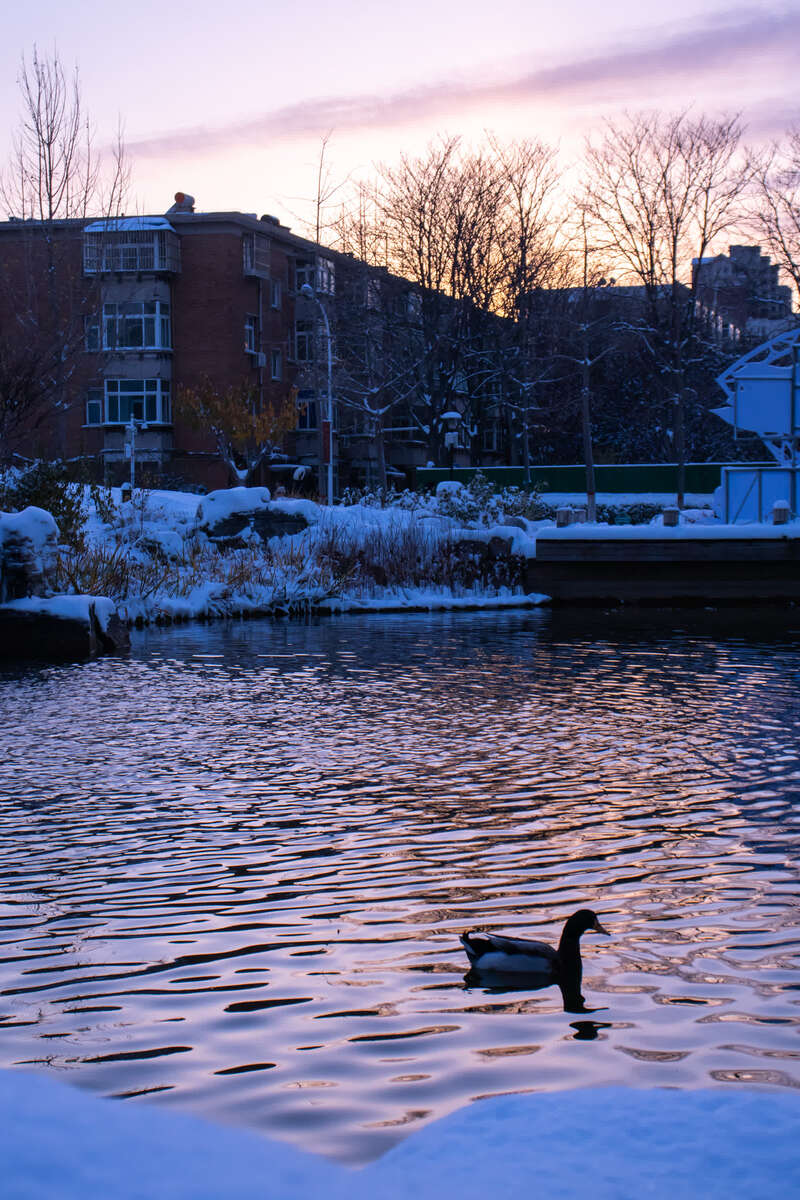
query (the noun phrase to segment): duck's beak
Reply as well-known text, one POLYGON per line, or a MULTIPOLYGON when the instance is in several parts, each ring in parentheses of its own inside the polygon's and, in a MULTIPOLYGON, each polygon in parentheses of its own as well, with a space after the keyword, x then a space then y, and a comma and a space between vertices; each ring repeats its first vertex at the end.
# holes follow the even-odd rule
POLYGON ((611 936, 608 930, 607 930, 602 926, 597 918, 595 918, 595 922, 593 926, 593 930, 598 933, 603 934, 607 936, 611 936))

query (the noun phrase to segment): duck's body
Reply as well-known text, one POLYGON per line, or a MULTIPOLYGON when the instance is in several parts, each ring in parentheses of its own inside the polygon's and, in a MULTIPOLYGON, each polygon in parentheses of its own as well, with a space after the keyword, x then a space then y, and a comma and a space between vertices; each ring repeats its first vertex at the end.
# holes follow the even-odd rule
POLYGON ((548 976, 555 980, 566 980, 579 989, 582 971, 580 951, 580 938, 584 932, 593 931, 608 935, 593 911, 584 909, 573 914, 566 922, 557 949, 545 943, 529 939, 515 938, 492 933, 465 933, 460 939, 466 951, 472 969, 486 973, 548 976))

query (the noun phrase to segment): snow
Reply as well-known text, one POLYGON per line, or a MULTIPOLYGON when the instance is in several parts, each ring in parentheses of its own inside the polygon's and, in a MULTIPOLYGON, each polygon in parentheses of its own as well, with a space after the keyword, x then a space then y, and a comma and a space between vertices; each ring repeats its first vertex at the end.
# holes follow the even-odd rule
POLYGON ((99 233, 133 231, 170 230, 174 232, 174 228, 164 217, 154 216, 142 216, 138 217, 118 217, 95 221, 84 227, 84 233, 99 233))
POLYGON ((41 551, 50 542, 57 540, 59 533, 58 526, 50 513, 38 507, 30 506, 17 513, 0 513, 0 546, 9 538, 26 539, 41 551))
POLYGON ((203 527, 213 526, 233 515, 248 514, 260 508, 264 508, 269 504, 271 497, 269 489, 264 487, 249 488, 242 486, 212 492, 203 498, 197 509, 198 523, 203 527))
POLYGON ((248 1131, 216 1126, 192 1116, 140 1102, 110 1102, 73 1089, 49 1076, 13 1070, 0 1072, 0 1152, 5 1200, 258 1200, 406 1200, 486 1200, 486 1196, 514 1200, 546 1195, 549 1200, 676 1200, 767 1200, 795 1194, 800 1186, 800 1100, 795 1093, 757 1092, 730 1087, 693 1091, 610 1088, 504 1096, 481 1100, 417 1131, 378 1160, 360 1169, 343 1167, 248 1131))
POLYGON ((11 610, 30 612, 67 620, 79 620, 90 626, 93 612, 102 631, 107 630, 109 621, 117 610, 117 605, 110 598, 88 595, 62 594, 47 598, 39 597, 29 597, 8 602, 2 606, 4 611, 11 610))
POLYGON ((476 592, 457 597, 444 588, 426 588, 404 588, 375 597, 338 597, 322 599, 318 606, 322 611, 334 613, 353 612, 442 611, 519 608, 538 606, 548 601, 549 597, 538 593, 524 594, 501 588, 490 596, 476 592))
POLYGON ((614 540, 706 540, 710 538, 721 540, 739 540, 750 537, 770 539, 791 539, 800 537, 800 520, 781 525, 754 523, 745 526, 738 524, 700 524, 682 523, 675 527, 666 527, 661 524, 618 526, 595 524, 575 524, 559 529, 552 527, 540 530, 537 537, 544 540, 582 540, 591 539, 614 540))
MULTIPOLYGON (((660 514, 642 526, 577 523, 557 530, 551 517, 529 519, 520 489, 510 489, 506 498, 444 480, 434 497, 404 493, 386 505, 379 496, 329 507, 304 498, 272 498, 267 487, 223 489, 204 496, 163 490, 137 491, 128 500, 117 487, 104 493, 94 504, 87 489, 86 572, 81 576, 77 555, 70 574, 76 591, 97 591, 97 579, 118 580, 117 609, 123 620, 148 622, 307 612, 309 608, 336 613, 350 612, 525 607, 547 601, 546 597, 500 586, 520 577, 518 567, 495 571, 495 539, 501 539, 514 559, 534 559, 537 541, 594 539, 670 541, 701 538, 738 539, 752 535, 771 539, 800 538, 800 524, 726 525, 715 516, 707 497, 687 497, 693 506, 682 511, 679 526, 665 528, 660 514), (298 533, 270 537, 265 545, 249 516, 267 511, 304 517, 308 527, 298 533), (238 546, 221 551, 207 536, 220 521, 242 516, 238 546), (441 580, 441 563, 452 563, 451 543, 461 543, 466 559, 458 568, 444 567, 459 582, 446 587, 441 580), (486 555, 470 554, 470 543, 486 545, 486 555)), ((58 532, 53 518, 42 509, 0 517, 0 535, 19 526, 54 550, 58 532)), ((598 502, 672 504, 673 496, 598 496, 598 502)), ((584 509, 585 496, 546 495, 547 505, 571 501, 584 509)))

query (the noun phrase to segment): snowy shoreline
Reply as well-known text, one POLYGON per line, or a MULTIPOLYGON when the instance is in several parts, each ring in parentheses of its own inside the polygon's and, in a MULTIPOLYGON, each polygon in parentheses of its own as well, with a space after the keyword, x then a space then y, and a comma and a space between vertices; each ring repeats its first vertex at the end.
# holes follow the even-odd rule
POLYGON ((244 1196, 267 1200, 405 1200, 412 1192, 417 1200, 484 1200, 493 1194, 505 1200, 530 1200, 531 1195, 546 1195, 549 1200, 675 1200, 676 1196, 706 1200, 772 1200, 800 1188, 800 1098, 795 1093, 723 1087, 693 1091, 607 1087, 558 1092, 498 1096, 479 1100, 410 1135, 379 1159, 361 1168, 348 1168, 249 1130, 219 1126, 198 1117, 145 1102, 109 1102, 40 1073, 0 1070, 0 1151, 4 1200, 233 1200, 244 1196))

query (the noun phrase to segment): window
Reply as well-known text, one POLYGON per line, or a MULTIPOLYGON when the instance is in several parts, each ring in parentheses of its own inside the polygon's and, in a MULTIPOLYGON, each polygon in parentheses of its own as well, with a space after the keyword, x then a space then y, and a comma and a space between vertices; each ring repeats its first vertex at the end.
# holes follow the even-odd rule
POLYGON ((103 410, 104 394, 103 389, 90 389, 87 394, 86 409, 86 425, 98 425, 102 424, 103 416, 103 410))
POLYGON ((317 406, 314 392, 310 390, 300 390, 297 396, 298 417, 297 426, 298 431, 312 431, 318 429, 317 406))
POLYGON ((244 233, 242 239, 243 261, 243 270, 245 275, 251 275, 265 278, 269 275, 270 243, 268 237, 262 234, 252 233, 244 233))
POLYGON ((295 268, 295 283, 296 289, 299 293, 307 283, 319 294, 333 295, 335 291, 335 264, 331 259, 321 258, 296 259, 295 268))
POLYGON ((178 239, 173 230, 138 228, 132 227, 128 229, 115 229, 84 231, 84 270, 86 274, 104 273, 178 271, 180 267, 180 260, 178 239))
POLYGON ((299 293, 306 284, 313 288, 315 280, 314 261, 310 259, 297 259, 295 266, 295 281, 296 291, 299 293))
POLYGON ((282 377, 282 352, 278 349, 272 349, 270 358, 271 364, 271 376, 272 380, 280 380, 282 377))
POLYGON ((170 394, 170 385, 168 381, 157 379, 131 380, 124 379, 106 379, 105 384, 105 419, 107 424, 127 424, 131 419, 159 424, 170 423, 171 419, 170 394))
POLYGON ((271 307, 274 309, 280 309, 282 302, 282 292, 281 281, 273 279, 271 282, 271 307))
POLYGON ((246 352, 253 354, 258 352, 259 335, 258 326, 258 319, 256 315, 249 314, 245 316, 244 329, 244 348, 246 352))
POLYGON ((499 451, 500 437, 499 425, 493 424, 483 430, 482 439, 482 447, 484 451, 491 452, 495 452, 499 451))
POLYGON ((317 259, 316 274, 316 289, 318 293, 333 295, 335 291, 335 265, 332 260, 324 258, 317 259))
POLYGON ((309 320, 298 320, 295 325, 295 357, 298 362, 306 363, 314 360, 314 322, 309 320))
POLYGON ((95 353, 100 351, 100 323, 99 318, 95 315, 84 317, 84 326, 85 348, 87 352, 95 353))
POLYGON ((108 303, 103 305, 103 349, 117 351, 150 349, 155 350, 171 350, 171 329, 169 304, 159 301, 108 303))

